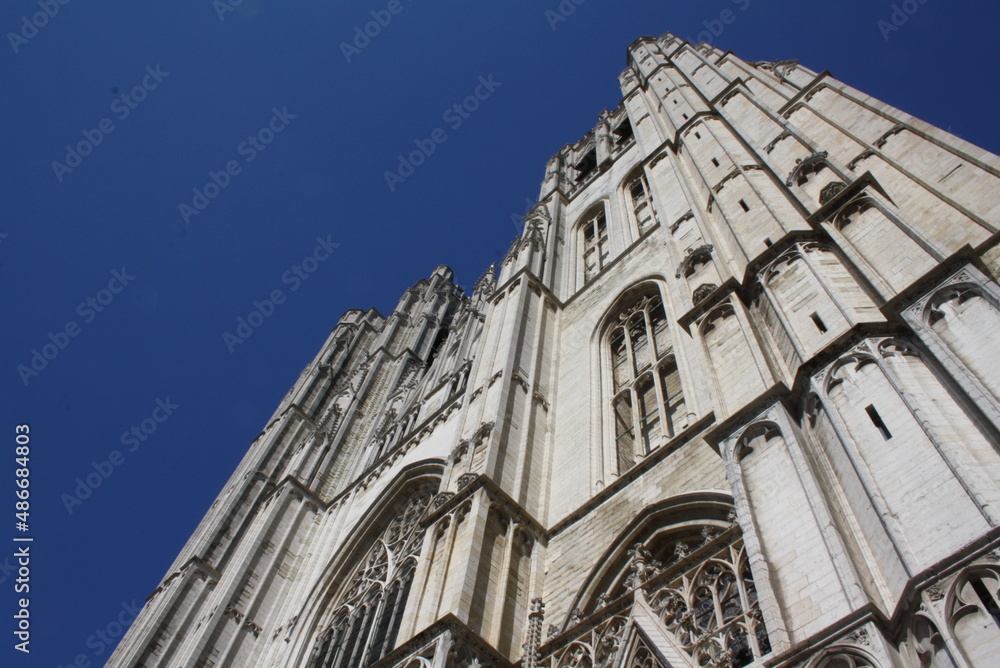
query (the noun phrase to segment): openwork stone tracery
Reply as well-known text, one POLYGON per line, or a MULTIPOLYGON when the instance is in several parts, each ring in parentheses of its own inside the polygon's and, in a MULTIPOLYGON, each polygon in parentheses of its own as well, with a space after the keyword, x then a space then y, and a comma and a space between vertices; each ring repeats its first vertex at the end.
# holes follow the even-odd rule
POLYGON ((741 668, 769 653, 771 648, 758 602, 756 589, 739 528, 734 526, 719 533, 718 528, 705 525, 706 530, 653 538, 648 544, 638 544, 629 551, 630 561, 628 571, 604 598, 610 600, 561 636, 554 646, 542 648, 543 664, 553 668, 600 668, 618 665, 652 667, 664 665, 657 653, 647 645, 635 622, 636 617, 651 611, 655 616, 654 622, 695 665, 716 668, 741 668))
POLYGON ((389 652, 393 647, 403 615, 425 531, 420 522, 436 494, 436 488, 428 486, 414 491, 373 544, 356 569, 333 607, 332 620, 316 642, 307 668, 351 668, 370 665, 389 652))

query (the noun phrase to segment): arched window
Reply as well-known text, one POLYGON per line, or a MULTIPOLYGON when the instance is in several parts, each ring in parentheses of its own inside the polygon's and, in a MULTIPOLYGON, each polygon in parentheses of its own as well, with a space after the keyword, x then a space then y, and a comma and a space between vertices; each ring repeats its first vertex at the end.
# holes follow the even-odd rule
POLYGON ((848 649, 839 651, 826 653, 820 661, 815 664, 815 668, 878 668, 870 659, 856 651, 848 649))
POLYGON ((976 666, 993 664, 1000 651, 1000 570, 993 567, 982 567, 965 574, 954 586, 950 615, 950 619, 956 639, 966 654, 969 664, 976 666))
POLYGON ((634 465, 636 460, 678 433, 686 424, 685 402, 662 301, 658 294, 646 294, 638 299, 620 314, 609 338, 613 390, 612 409, 618 474, 634 465))
MULTIPOLYGON (((637 533, 638 542, 624 554, 619 550, 608 559, 606 569, 590 592, 594 596, 583 608, 590 622, 577 628, 583 630, 593 627, 593 619, 628 619, 627 610, 641 591, 645 610, 655 616, 653 620, 672 640, 675 648, 685 653, 689 662, 684 665, 741 667, 753 663, 772 651, 750 565, 739 526, 712 520, 705 522, 686 520, 675 526, 657 527, 655 523, 637 533)), ((563 649, 557 647, 552 665, 558 668, 570 668, 576 643, 568 642, 563 649)), ((573 637, 574 619, 569 619, 567 636, 573 637)))
POLYGON ((423 540, 424 528, 419 523, 437 490, 435 486, 426 486, 413 491, 367 552, 335 600, 331 622, 319 635, 309 659, 307 668, 361 668, 371 665, 393 649, 399 629, 423 540))
POLYGON ((584 273, 584 281, 588 282, 594 277, 607 265, 609 256, 609 241, 606 216, 603 205, 593 210, 579 226, 580 242, 584 273))
POLYGON ((628 182, 625 189, 628 200, 631 206, 640 235, 650 228, 655 221, 655 215, 652 204, 652 200, 648 183, 644 174, 640 172, 628 182))

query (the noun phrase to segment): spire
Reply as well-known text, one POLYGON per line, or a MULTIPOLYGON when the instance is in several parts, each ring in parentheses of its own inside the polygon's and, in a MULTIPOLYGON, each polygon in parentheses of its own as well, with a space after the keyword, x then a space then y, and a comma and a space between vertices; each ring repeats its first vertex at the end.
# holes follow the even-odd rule
POLYGON ((542 639, 542 628, 544 617, 544 604, 542 598, 536 597, 532 601, 528 617, 528 622, 525 634, 525 640, 522 646, 523 650, 522 668, 538 668, 538 652, 542 639))

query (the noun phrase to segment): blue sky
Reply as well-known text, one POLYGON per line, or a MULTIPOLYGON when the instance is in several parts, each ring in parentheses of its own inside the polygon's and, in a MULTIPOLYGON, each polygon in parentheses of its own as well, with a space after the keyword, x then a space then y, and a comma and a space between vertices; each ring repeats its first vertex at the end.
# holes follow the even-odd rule
POLYGON ((41 0, 53 15, 25 28, 40 9, 38 0, 7 0, 0 6, 4 209, 0 230, 0 284, 6 308, 0 362, 6 471, 0 470, 0 508, 9 511, 0 529, 0 595, 0 666, 69 666, 77 656, 102 666, 120 635, 116 621, 123 607, 150 594, 270 414, 346 308, 376 307, 387 314, 403 291, 442 263, 455 269, 457 283, 470 287, 518 233, 511 219, 535 199, 548 157, 592 128, 600 111, 619 102, 616 79, 633 38, 671 31, 689 39, 715 27, 714 43, 752 61, 795 58, 996 153, 1000 148, 995 37, 1000 9, 994 2, 902 2, 892 31, 893 3, 855 0, 821 3, 781 0, 715 0, 693 3, 640 0, 565 0, 558 20, 559 0, 533 2, 397 0, 348 1, 288 0, 186 0, 163 4, 142 0, 41 0), (31 655, 13 651, 14 576, 3 563, 14 551, 15 425, 31 427, 31 655), (384 173, 440 128, 435 152, 391 191, 384 173), (489 80, 489 96, 459 123, 444 112, 474 92, 489 80), (234 342, 239 321, 278 291, 279 298, 242 341, 234 342), (363 48, 344 49, 376 11, 386 24, 363 48), (716 21, 725 9, 736 17, 728 26, 716 21), (101 486, 77 490, 89 474, 101 486))

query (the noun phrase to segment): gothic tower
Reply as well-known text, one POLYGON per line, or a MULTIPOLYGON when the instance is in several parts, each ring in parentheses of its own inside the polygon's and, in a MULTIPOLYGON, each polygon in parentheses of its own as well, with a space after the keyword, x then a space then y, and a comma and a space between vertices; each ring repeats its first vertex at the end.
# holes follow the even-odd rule
POLYGON ((692 45, 669 34, 633 42, 620 80, 623 102, 600 115, 595 129, 550 159, 538 201, 499 268, 490 267, 467 296, 443 266, 405 292, 392 314, 349 310, 277 409, 109 661, 115 667, 466 668, 520 663, 526 668, 801 666, 811 668, 977 667, 997 665, 1000 641, 1000 158, 795 62, 748 62, 706 44, 692 45))

